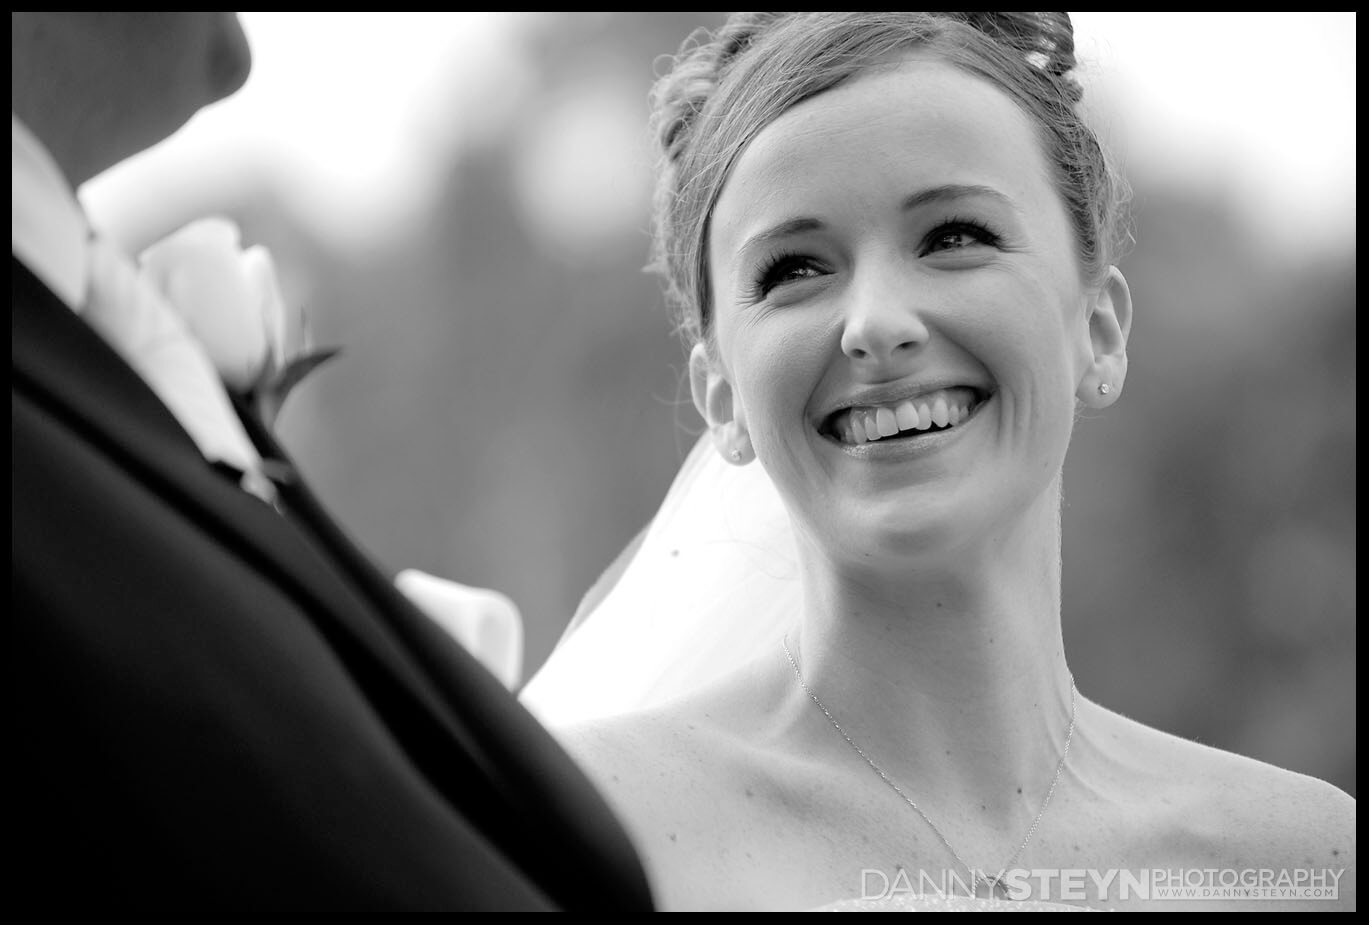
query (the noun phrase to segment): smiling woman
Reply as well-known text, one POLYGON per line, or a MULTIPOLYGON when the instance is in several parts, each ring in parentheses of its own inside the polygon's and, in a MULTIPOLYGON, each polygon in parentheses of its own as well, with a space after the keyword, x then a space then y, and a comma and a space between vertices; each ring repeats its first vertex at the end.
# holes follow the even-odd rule
MULTIPOLYGON (((869 872, 960 896, 953 906, 1003 908, 1024 899, 1116 908, 1179 908, 1159 893, 1109 889, 1149 871, 1335 870, 1341 906, 1353 906, 1354 802, 1334 786, 1178 738, 1119 716, 1076 690, 1061 634, 1061 473, 1076 417, 1108 408, 1123 395, 1132 309, 1128 286, 1113 264, 1116 188, 1096 141, 1079 117, 1070 19, 1063 13, 736 13, 718 33, 690 43, 655 95, 662 156, 657 240, 661 266, 689 337, 692 393, 720 460, 763 468, 783 504, 794 542, 799 595, 777 631, 746 663, 663 704, 563 729, 564 740, 595 774, 634 831, 662 904, 676 908, 815 908, 853 898, 881 908, 945 908, 945 897, 868 895, 869 872), (1093 892, 1062 891, 1020 876, 1027 869, 1096 874, 1093 892)), ((722 602, 723 621, 744 624, 755 615, 722 602)))
MULTIPOLYGON (((943 510, 959 532, 987 539, 990 519, 1017 512, 1058 476, 1073 419, 1075 392, 1094 407, 1111 402, 1095 390, 1103 380, 1122 384, 1130 303, 1125 283, 1115 270, 1102 270, 1105 286, 1085 286, 1094 269, 1080 265, 1069 220, 1027 116, 1002 91, 920 50, 873 65, 868 73, 790 108, 763 129, 740 157, 717 202, 711 226, 709 263, 716 286, 714 346, 696 345, 691 363, 699 405, 723 443, 749 443, 786 500, 800 534, 838 534, 836 547, 869 558, 873 522, 927 533, 927 548, 962 554, 966 541, 940 531, 933 510, 943 510), (964 423, 948 427, 953 406, 964 423), (996 448, 968 438, 982 433, 996 448)), ((1055 550, 1059 542, 1043 534, 1032 547, 1055 550)))

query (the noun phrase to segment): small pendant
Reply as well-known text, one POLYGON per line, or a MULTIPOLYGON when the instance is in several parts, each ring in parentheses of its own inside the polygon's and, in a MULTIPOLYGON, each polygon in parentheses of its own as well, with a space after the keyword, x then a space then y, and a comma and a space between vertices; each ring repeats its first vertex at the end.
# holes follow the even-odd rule
MULTIPOLYGON (((979 877, 979 883, 983 884, 987 891, 983 898, 998 898, 1000 894, 1000 881, 999 877, 992 877, 980 872, 979 877)), ((977 887, 975 895, 979 895, 979 891, 977 887)))

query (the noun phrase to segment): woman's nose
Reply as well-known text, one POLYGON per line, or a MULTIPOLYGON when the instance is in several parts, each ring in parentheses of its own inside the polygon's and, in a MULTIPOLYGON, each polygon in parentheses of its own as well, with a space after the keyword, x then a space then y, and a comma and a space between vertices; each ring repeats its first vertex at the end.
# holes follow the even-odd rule
POLYGON ((929 335, 915 292, 909 282, 898 274, 885 273, 880 279, 867 279, 851 290, 841 341, 841 349, 849 357, 863 364, 879 364, 898 360, 910 354, 927 341, 929 335))

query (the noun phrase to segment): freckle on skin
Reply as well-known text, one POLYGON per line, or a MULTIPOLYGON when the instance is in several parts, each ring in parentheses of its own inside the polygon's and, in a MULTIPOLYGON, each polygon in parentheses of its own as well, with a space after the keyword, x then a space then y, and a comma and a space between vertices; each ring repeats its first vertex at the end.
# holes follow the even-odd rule
POLYGON ((750 787, 745 788, 745 793, 746 797, 751 798, 755 795, 750 787))
POLYGON ((674 833, 669 833, 669 839, 673 842, 677 842, 677 835, 674 833))
POLYGON ((1018 787, 1020 788, 1017 788, 1017 792, 1019 795, 1023 793, 1022 788, 1018 787))
POLYGON ((1340 853, 1339 849, 1332 849, 1332 855, 1338 857, 1340 853))

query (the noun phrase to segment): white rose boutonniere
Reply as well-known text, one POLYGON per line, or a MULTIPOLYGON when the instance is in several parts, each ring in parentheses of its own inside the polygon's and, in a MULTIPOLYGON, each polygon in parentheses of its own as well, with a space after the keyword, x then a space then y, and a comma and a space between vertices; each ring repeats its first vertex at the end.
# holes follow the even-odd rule
POLYGON ((238 226, 228 219, 217 217, 196 220, 145 250, 138 260, 145 279, 171 304, 206 351, 227 388, 258 410, 268 427, 272 425, 289 391, 309 372, 337 353, 336 349, 313 350, 303 310, 285 306, 271 253, 259 245, 242 250, 238 226))

